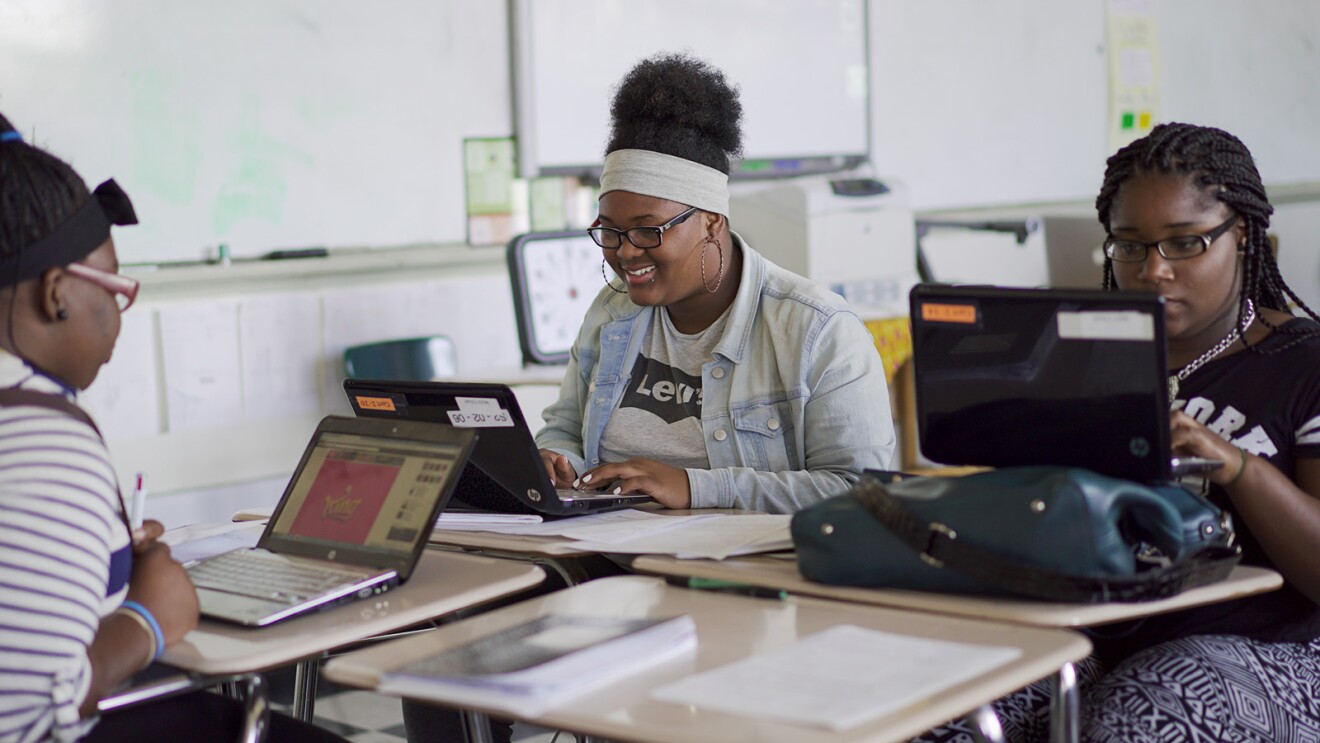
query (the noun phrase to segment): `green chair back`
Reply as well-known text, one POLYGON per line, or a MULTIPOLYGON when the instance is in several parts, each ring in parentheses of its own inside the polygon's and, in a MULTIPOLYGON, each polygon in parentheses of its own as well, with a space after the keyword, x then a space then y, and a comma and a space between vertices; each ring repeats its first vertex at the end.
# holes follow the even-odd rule
POLYGON ((344 355, 344 368, 347 378, 422 381, 455 376, 457 372, 456 353, 453 342, 444 335, 377 342, 353 346, 346 349, 344 355))

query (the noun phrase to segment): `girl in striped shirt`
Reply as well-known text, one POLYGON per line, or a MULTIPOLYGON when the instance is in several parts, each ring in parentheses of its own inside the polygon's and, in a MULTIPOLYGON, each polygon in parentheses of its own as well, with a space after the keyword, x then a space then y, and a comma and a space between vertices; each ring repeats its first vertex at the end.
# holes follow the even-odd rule
MULTIPOLYGON (((4 117, 0 115, 0 743, 79 740, 208 740, 208 734, 233 738, 241 720, 237 703, 204 691, 114 713, 98 724, 96 704, 198 624, 198 603, 186 573, 158 538, 164 529, 152 520, 135 531, 129 527, 106 448, 89 417, 74 404, 76 391, 87 387, 110 356, 120 328, 120 314, 136 297, 137 282, 120 275, 110 226, 137 223, 127 195, 111 180, 91 192, 67 163, 25 142, 4 117)), ((343 740, 292 720, 274 718, 270 739, 343 740)))

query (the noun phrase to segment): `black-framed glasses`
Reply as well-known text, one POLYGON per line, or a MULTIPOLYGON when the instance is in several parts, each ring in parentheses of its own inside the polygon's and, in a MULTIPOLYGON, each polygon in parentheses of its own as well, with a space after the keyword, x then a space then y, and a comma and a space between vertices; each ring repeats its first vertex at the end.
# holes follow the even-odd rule
POLYGON ((1128 263, 1144 262, 1147 258, 1149 249, 1154 247, 1161 256, 1168 260, 1183 260, 1196 257, 1206 252, 1212 243, 1227 231, 1238 220, 1238 215, 1234 215, 1217 227, 1207 233, 1178 236, 1150 243, 1140 241, 1116 239, 1111 237, 1105 241, 1103 247, 1106 256, 1114 261, 1128 263))
POLYGON ((632 245, 640 249, 647 250, 661 246, 664 232, 684 222, 697 211, 697 207, 692 206, 662 225, 635 227, 625 230, 599 226, 590 227, 587 232, 598 246, 607 249, 619 249, 625 236, 632 245))

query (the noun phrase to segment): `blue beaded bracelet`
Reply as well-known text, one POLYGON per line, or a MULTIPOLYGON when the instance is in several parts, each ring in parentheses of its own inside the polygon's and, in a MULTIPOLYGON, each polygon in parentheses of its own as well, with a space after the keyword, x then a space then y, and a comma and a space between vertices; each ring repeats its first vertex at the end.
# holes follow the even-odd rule
POLYGON ((158 659, 163 652, 165 646, 165 642, 162 629, 153 614, 143 605, 136 601, 128 600, 121 603, 121 608, 131 611, 143 618, 150 627, 156 641, 154 654, 152 660, 158 659))

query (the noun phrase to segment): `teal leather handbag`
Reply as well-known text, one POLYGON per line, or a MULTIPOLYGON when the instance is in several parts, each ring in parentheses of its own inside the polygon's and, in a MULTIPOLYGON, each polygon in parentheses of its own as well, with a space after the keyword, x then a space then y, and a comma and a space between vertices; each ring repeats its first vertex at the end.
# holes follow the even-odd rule
POLYGON ((1223 579, 1240 559, 1229 515, 1205 499, 1179 486, 1153 487, 1100 475, 1088 470, 1060 467, 1013 467, 953 478, 906 476, 869 470, 849 492, 798 511, 790 524, 800 571, 805 578, 829 584, 1028 597, 1053 601, 1090 603, 1150 600, 1174 595, 1188 588, 1223 579))

